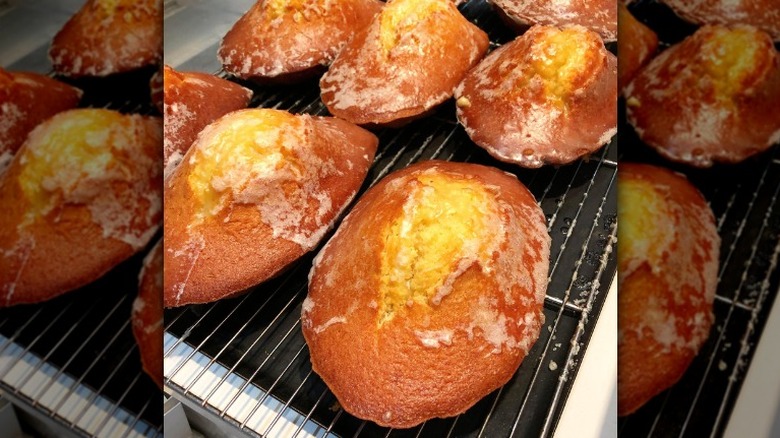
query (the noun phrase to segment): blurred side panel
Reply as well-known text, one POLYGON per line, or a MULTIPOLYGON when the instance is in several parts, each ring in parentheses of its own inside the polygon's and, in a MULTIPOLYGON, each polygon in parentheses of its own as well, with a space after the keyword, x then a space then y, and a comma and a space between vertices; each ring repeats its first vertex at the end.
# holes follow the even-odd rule
MULTIPOLYGON (((82 93, 75 109, 43 117, 35 141, 30 136, 11 159, 8 173, 0 172, 0 258, 0 269, 7 271, 0 275, 0 415, 0 437, 14 432, 5 426, 16 421, 25 435, 52 437, 110 436, 121 437, 157 437, 163 434, 163 395, 154 379, 144 371, 139 346, 133 334, 133 313, 158 307, 138 300, 140 278, 146 258, 159 238, 160 204, 162 165, 161 118, 151 101, 149 83, 160 59, 124 71, 90 75, 57 74, 49 54, 53 38, 79 10, 89 9, 106 17, 127 12, 140 16, 127 1, 45 0, 0 0, 0 67, 6 78, 20 77, 19 72, 31 72, 76 89, 82 93), (36 247, 41 248, 47 242, 70 242, 49 255, 30 256, 27 264, 14 264, 17 243, 26 225, 14 220, 13 211, 32 218, 30 199, 9 194, 38 192, 53 208, 37 212, 35 229, 54 229, 76 216, 86 220, 73 235, 60 233, 59 239, 43 239, 36 247), (123 201, 99 211, 94 202, 112 197, 109 187, 123 179, 107 170, 116 166, 126 169, 142 169, 149 185, 137 198, 143 198, 138 211, 122 210, 123 201), (92 158, 103 156, 81 148, 76 139, 85 139, 86 148, 96 137, 95 150, 111 150, 110 165, 88 176, 79 173, 77 187, 92 188, 95 193, 76 199, 66 183, 49 190, 53 181, 63 182, 79 170, 94 169, 92 158), (47 178, 27 179, 27 189, 15 192, 11 187, 24 185, 10 179, 30 173, 20 158, 25 153, 34 158, 47 148, 55 150, 62 145, 68 146, 45 157, 53 166, 40 168, 47 178), (123 143, 100 137, 100 133, 131 132, 144 125, 144 141, 129 137, 132 148, 146 141, 143 151, 127 149, 128 157, 120 157, 123 143), (58 143, 42 133, 62 133, 69 122, 86 125, 58 143), (135 231, 113 220, 123 217, 145 218, 135 231), (22 290, 21 280, 31 272, 37 272, 28 284, 44 285, 29 293, 22 290), (82 271, 88 264, 102 267, 78 279, 68 279, 68 274, 82 271), (34 298, 35 293, 51 286, 52 296, 34 298), (94 228, 99 231, 93 238, 73 237, 94 228), (118 248, 111 258, 100 259, 106 247, 118 248), (37 267, 29 264, 32 259, 41 261, 37 267), (104 124, 88 125, 97 118, 104 124), (11 281, 4 275, 13 270, 11 281), (111 210, 115 215, 100 215, 111 210)), ((19 81, 0 81, 0 108, 27 108, 35 105, 17 105, 19 96, 39 96, 11 90, 19 81)), ((143 14, 159 12, 159 35, 161 40, 162 0, 155 1, 143 14)), ((94 41, 107 40, 100 30, 94 32, 94 41)), ((0 112, 0 123, 10 123, 6 113, 0 112)), ((33 117, 20 109, 23 118, 33 117)))

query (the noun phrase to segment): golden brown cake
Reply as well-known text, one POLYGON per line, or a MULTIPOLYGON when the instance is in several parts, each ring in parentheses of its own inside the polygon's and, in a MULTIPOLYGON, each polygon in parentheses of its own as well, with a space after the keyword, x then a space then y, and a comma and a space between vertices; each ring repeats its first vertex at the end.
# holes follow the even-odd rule
POLYGON ((618 25, 617 6, 615 0, 492 0, 493 4, 520 28, 536 25, 546 25, 564 27, 575 25, 581 25, 599 34, 606 42, 617 40, 618 25))
POLYGON ((209 74, 197 72, 179 72, 166 65, 164 69, 164 108, 163 112, 165 119, 164 144, 164 156, 165 176, 167 177, 178 164, 203 128, 223 115, 236 110, 246 108, 252 96, 252 91, 232 82, 209 74))
POLYGON ((16 152, 21 146, 30 131, 41 122, 59 112, 76 107, 82 94, 81 90, 67 85, 46 76, 35 73, 23 72, 10 72, 0 68, 0 175, 2 175, 16 152))
POLYGON ((579 26, 562 29, 544 26, 535 26, 513 41, 495 50, 467 75, 455 92, 458 119, 472 140, 497 159, 533 168, 548 164, 562 164, 570 162, 601 147, 615 135, 617 123, 617 59, 607 51, 597 34, 579 26))
POLYGON ((427 114, 435 107, 451 97, 453 88, 458 84, 468 70, 484 56, 489 44, 487 35, 476 26, 466 20, 450 0, 391 0, 367 28, 357 33, 338 56, 320 82, 322 100, 333 115, 357 124, 385 125, 398 126, 427 114))
POLYGON ((74 109, 57 114, 33 130, 0 181, 0 306, 43 301, 94 281, 117 264, 143 248, 158 228, 161 220, 162 175, 161 160, 162 122, 157 118, 128 115, 105 109, 74 109))
POLYGON ((696 24, 711 24, 732 25, 741 24, 754 26, 770 34, 775 41, 780 41, 780 3, 776 0, 660 0, 674 10, 681 18, 696 24))
POLYGON ((310 351, 313 370, 322 378, 347 412, 385 427, 408 428, 435 417, 450 417, 463 412, 511 378, 537 338, 544 319, 542 307, 547 285, 550 240, 544 215, 530 192, 512 175, 481 165, 427 160, 386 176, 361 198, 335 234, 317 256, 310 274, 309 293, 302 306, 302 329, 310 351))
POLYGON ((307 78, 323 72, 350 38, 369 24, 371 20, 383 7, 383 3, 376 0, 259 0, 231 29, 225 36, 218 53, 219 59, 226 71, 240 78, 263 82, 292 82, 307 78))
POLYGON ((54 37, 49 53, 56 74, 73 77, 92 76, 105 76, 116 73, 126 72, 157 63, 162 59, 163 36, 162 27, 162 0, 87 0, 84 5, 64 26, 54 37))
POLYGON ((618 199, 618 212, 620 219, 618 246, 619 300, 618 355, 618 414, 622 416, 632 413, 653 397, 674 384, 680 379, 708 336, 713 320, 712 309, 717 282, 720 239, 718 235, 713 214, 702 195, 681 175, 659 167, 621 162, 619 170, 618 199))
POLYGON ((780 111, 776 111, 780 100, 780 57, 768 35, 750 26, 704 26, 680 43, 666 50, 656 57, 634 78, 625 91, 628 121, 633 125, 642 140, 666 158, 700 167, 709 167, 715 162, 738 162, 764 150, 780 140, 780 111))
POLYGON ((208 302, 235 295, 274 276, 291 263, 316 246, 359 189, 376 152, 378 140, 373 134, 340 119, 291 114, 284 111, 261 109, 238 110, 219 119, 204 129, 181 163, 166 180, 165 197, 164 299, 166 307, 208 302))
POLYGON ((619 21, 620 37, 618 41, 618 80, 621 93, 643 66, 652 58, 658 47, 658 38, 654 31, 637 20, 623 3, 619 3, 619 21))
POLYGON ((143 369, 162 390, 163 383, 163 262, 163 248, 162 241, 158 241, 144 259, 143 266, 139 276, 139 294, 133 303, 132 314, 132 330, 139 348, 143 369))

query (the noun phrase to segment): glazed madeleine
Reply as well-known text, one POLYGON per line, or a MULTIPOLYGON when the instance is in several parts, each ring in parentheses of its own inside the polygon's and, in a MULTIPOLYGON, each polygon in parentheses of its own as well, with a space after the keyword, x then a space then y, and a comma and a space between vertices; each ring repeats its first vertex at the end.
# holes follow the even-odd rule
POLYGON ((494 168, 472 164, 428 160, 390 174, 366 192, 315 259, 310 275, 308 297, 303 301, 301 322, 314 371, 322 378, 347 412, 382 426, 408 428, 437 417, 451 417, 465 411, 486 395, 507 382, 515 373, 539 335, 544 319, 542 305, 546 293, 550 243, 545 218, 533 196, 514 176, 494 168))
POLYGON ((619 293, 618 298, 618 414, 622 416, 632 413, 653 397, 674 384, 680 379, 707 338, 713 321, 712 309, 717 283, 720 240, 712 211, 700 193, 684 176, 659 167, 629 163, 620 163, 618 183, 618 212, 620 219, 618 250, 619 293))
POLYGON ((315 247, 359 189, 375 154, 378 141, 374 135, 343 120, 327 117, 298 116, 282 111, 263 109, 247 109, 233 112, 219 119, 204 129, 181 163, 166 180, 165 199, 164 301, 166 307, 208 302, 235 295, 274 276, 298 258, 315 247))
POLYGON ((166 178, 179 163, 202 129, 213 121, 230 112, 240 109, 246 108, 252 96, 252 91, 230 81, 209 74, 197 72, 179 72, 166 65, 163 70, 164 84, 164 105, 163 112, 165 120, 164 141, 164 162, 166 178))
POLYGON ((512 21, 521 28, 536 25, 545 25, 563 27, 578 25, 585 27, 599 34, 604 40, 608 42, 617 40, 618 24, 617 3, 613 0, 493 0, 492 2, 512 21))
POLYGON ((780 2, 773 0, 660 0, 673 10, 677 15, 686 20, 696 24, 746 25, 751 25, 768 33, 776 41, 780 41, 780 2))
POLYGON ((133 335, 137 342, 141 358, 143 369, 162 390, 163 384, 163 264, 163 248, 162 241, 158 241, 144 259, 142 269, 139 275, 139 295, 134 301, 131 315, 133 335))
POLYGON ((56 73, 61 75, 74 77, 91 76, 105 76, 116 73, 126 72, 157 63, 162 59, 163 34, 162 29, 162 0, 87 0, 84 5, 64 26, 55 36, 49 51, 49 55, 56 73))
POLYGON ((224 37, 218 53, 219 59, 226 71, 240 78, 262 82, 292 82, 322 73, 352 36, 366 27, 383 6, 381 2, 374 0, 259 0, 231 29, 224 37))
POLYGON ((666 50, 654 59, 638 74, 625 91, 628 121, 633 125, 642 140, 668 159, 706 168, 716 162, 739 162, 766 149, 780 140, 780 113, 777 109, 780 98, 780 57, 768 35, 750 26, 704 26, 680 43, 666 50))
POLYGON ((597 34, 579 26, 562 29, 544 26, 536 26, 513 41, 495 50, 469 73, 455 91, 458 119, 472 140, 499 160, 533 168, 548 164, 565 164, 594 151, 609 141, 616 132, 617 118, 617 60, 604 46, 597 34))
POLYGON ((157 118, 128 115, 105 109, 74 109, 57 114, 33 130, 0 181, 0 306, 40 302, 92 282, 116 265, 143 248, 157 230, 161 219, 162 175, 161 160, 162 122, 157 118))
POLYGON ((358 33, 344 48, 320 82, 322 100, 333 115, 357 124, 386 125, 398 126, 425 115, 437 106, 451 97, 453 88, 458 84, 468 70, 483 57, 488 47, 487 35, 461 15, 451 0, 391 0, 368 28, 358 33))
POLYGON ((618 80, 621 93, 643 66, 651 59, 658 47, 658 38, 654 31, 637 20, 623 3, 619 3, 619 19, 620 38, 618 41, 618 80))
POLYGON ((27 72, 10 72, 0 68, 0 175, 2 175, 12 159, 27 137, 30 131, 40 123, 57 113, 77 106, 82 94, 81 90, 40 74, 27 72))

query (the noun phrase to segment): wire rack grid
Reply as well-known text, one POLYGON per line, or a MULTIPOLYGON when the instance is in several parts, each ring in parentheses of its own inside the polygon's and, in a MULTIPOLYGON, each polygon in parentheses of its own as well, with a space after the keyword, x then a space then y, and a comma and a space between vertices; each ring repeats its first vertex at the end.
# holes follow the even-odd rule
MULTIPOLYGON (((429 118, 396 130, 377 130, 380 146, 361 193, 389 173, 421 160, 440 159, 487 164, 515 174, 533 192, 546 215, 552 241, 549 285, 544 307, 546 322, 539 339, 511 381, 462 415, 448 419, 435 419, 408 430, 390 430, 351 416, 342 409, 322 381, 311 369, 308 352, 300 330, 300 306, 307 292, 307 274, 316 250, 292 265, 283 275, 256 287, 243 296, 213 303, 165 310, 165 382, 167 390, 206 417, 235 431, 252 436, 550 436, 559 418, 616 269, 613 247, 616 240, 616 140, 587 158, 570 165, 529 170, 498 162, 473 144, 454 118, 454 106, 450 101, 429 118)), ((274 108, 315 115, 327 115, 316 80, 294 86, 260 87, 242 82, 256 91, 251 107, 274 108)), ((189 33, 208 34, 208 28, 185 29, 185 24, 210 15, 210 10, 171 2, 171 9, 166 11, 166 32, 184 41, 193 41, 189 33)), ((490 33, 493 48, 513 37, 484 1, 472 1, 460 7, 464 15, 490 33)), ((165 43, 169 59, 187 59, 176 68, 217 72, 221 77, 215 55, 219 41, 217 36, 200 50, 182 58, 165 43)))
MULTIPOLYGON (((137 294, 138 274, 147 249, 124 262, 93 283, 44 303, 0 309, 0 392, 16 404, 24 407, 36 417, 51 420, 63 429, 77 436, 162 437, 162 393, 142 370, 138 348, 132 334, 130 318, 133 300, 137 294)), ((0 29, 12 31, 19 39, 3 40, 0 49, 3 59, 14 60, 5 67, 12 71, 36 71, 54 76, 46 53, 53 35, 81 4, 42 0, 37 2, 10 2, 0 13, 0 29), (44 29, 33 35, 26 29, 44 29)), ((101 78, 72 79, 56 77, 80 88, 84 92, 79 107, 106 108, 122 112, 149 115, 155 112, 150 100, 149 79, 155 68, 149 67, 132 72, 101 78)))
MULTIPOLYGON (((620 160, 657 164, 683 174, 702 192, 715 214, 718 233, 721 237, 720 265, 714 308, 715 321, 709 338, 681 380, 671 388, 653 399, 638 411, 619 420, 619 434, 629 436, 665 437, 722 436, 724 432, 758 342, 780 286, 780 271, 777 266, 780 255, 780 206, 777 201, 780 190, 780 149, 776 147, 736 165, 716 165, 709 169, 696 169, 664 160, 642 142, 625 118, 625 104, 621 101, 619 121, 620 160)), ((692 34, 698 28, 681 20, 667 7, 656 0, 636 0, 629 7, 633 15, 659 33, 660 51, 692 34)))

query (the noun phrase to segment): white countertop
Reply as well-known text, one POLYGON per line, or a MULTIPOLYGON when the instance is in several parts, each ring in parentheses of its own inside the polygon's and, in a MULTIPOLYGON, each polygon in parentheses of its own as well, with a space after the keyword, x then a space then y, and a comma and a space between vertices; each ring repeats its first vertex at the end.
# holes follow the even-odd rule
POLYGON ((616 276, 611 285, 595 329, 584 356, 578 373, 574 381, 569 397, 554 434, 555 438, 611 438, 617 436, 617 283, 616 276))

